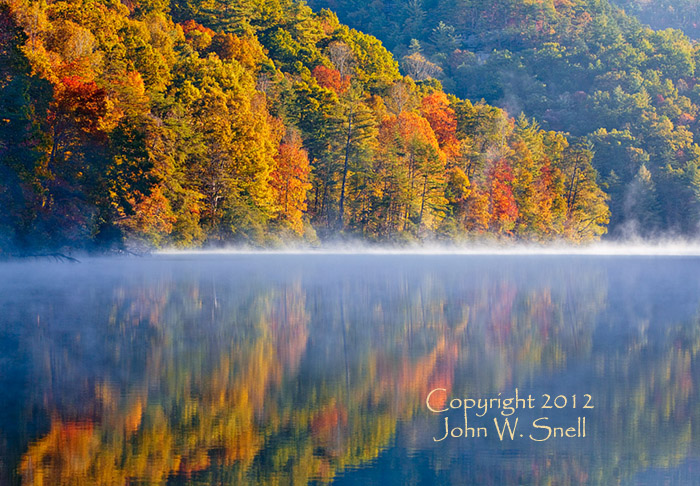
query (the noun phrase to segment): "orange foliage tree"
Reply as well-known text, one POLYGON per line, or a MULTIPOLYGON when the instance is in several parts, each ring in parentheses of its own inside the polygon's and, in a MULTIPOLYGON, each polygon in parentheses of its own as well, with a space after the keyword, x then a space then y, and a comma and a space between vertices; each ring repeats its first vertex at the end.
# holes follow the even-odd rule
POLYGON ((447 95, 443 92, 435 92, 423 97, 421 104, 421 111, 422 115, 429 123, 436 137, 441 149, 445 152, 449 161, 453 161, 460 156, 460 143, 457 137, 457 120, 455 112, 451 107, 447 95))
POLYGON ((312 74, 320 86, 333 90, 336 94, 341 94, 347 91, 350 86, 350 75, 341 76, 341 74, 337 69, 331 68, 322 65, 318 65, 313 71, 312 74))
POLYGON ((280 212, 278 217, 285 222, 298 234, 303 233, 303 214, 307 207, 307 193, 311 186, 309 179, 311 170, 307 152, 302 146, 302 142, 299 135, 292 131, 280 145, 275 160, 277 164, 271 175, 271 184, 275 191, 277 204, 280 212))
POLYGON ((512 170, 506 160, 500 159, 493 164, 488 173, 488 181, 490 194, 491 216, 491 228, 500 233, 510 234, 518 215, 518 211, 511 187, 513 180, 512 170))

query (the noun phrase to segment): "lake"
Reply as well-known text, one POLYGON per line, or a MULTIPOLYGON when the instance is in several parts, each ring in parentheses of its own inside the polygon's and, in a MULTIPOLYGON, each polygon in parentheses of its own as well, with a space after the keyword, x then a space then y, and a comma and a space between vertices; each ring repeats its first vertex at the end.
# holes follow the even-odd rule
POLYGON ((299 485, 310 484, 368 485, 441 484, 517 485, 522 484, 677 485, 698 484, 700 476, 700 257, 686 256, 321 254, 234 254, 167 254, 141 258, 87 259, 78 264, 41 261, 0 263, 0 484, 54 485, 169 484, 299 485))

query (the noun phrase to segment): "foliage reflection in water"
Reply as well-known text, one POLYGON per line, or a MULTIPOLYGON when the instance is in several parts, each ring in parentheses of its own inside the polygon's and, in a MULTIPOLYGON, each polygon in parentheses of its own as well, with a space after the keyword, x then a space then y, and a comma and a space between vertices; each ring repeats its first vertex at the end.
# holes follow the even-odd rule
MULTIPOLYGON (((0 426, 0 481, 27 485, 126 484, 298 484, 334 482, 341 484, 465 484, 653 484, 659 480, 689 484, 700 459, 700 409, 698 355, 700 348, 700 259, 689 257, 318 255, 161 255, 147 259, 89 260, 79 265, 36 263, 3 263, 0 285, 1 407, 0 426), (486 397, 511 394, 515 388, 539 398, 544 394, 592 394, 596 409, 587 411, 587 438, 500 441, 494 432, 484 438, 433 440, 444 435, 443 415, 429 412, 424 401, 431 390, 444 387, 449 397, 486 397)), ((550 412, 567 424, 583 411, 570 409, 550 412)), ((524 424, 537 415, 518 414, 524 424)))

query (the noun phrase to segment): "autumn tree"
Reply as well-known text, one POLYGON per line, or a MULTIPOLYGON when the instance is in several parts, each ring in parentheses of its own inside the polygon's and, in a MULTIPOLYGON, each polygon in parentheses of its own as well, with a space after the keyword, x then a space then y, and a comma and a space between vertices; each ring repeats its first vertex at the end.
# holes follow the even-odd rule
POLYGON ((342 107, 342 118, 338 119, 341 124, 339 131, 344 140, 341 146, 342 163, 340 191, 338 207, 338 227, 342 230, 344 226, 346 191, 348 176, 350 171, 363 172, 362 162, 372 157, 373 143, 376 139, 376 123, 372 112, 362 103, 361 94, 356 90, 352 90, 341 99, 342 107))
POLYGON ((606 202, 607 196, 596 184, 597 175, 591 164, 593 154, 590 142, 584 140, 575 143, 567 148, 563 156, 561 170, 564 177, 564 192, 567 211, 567 236, 577 241, 584 241, 598 237, 606 231, 606 225, 609 220, 609 210, 606 202))
POLYGON ((271 184, 276 193, 275 199, 279 209, 279 219, 290 226, 298 235, 303 233, 303 214, 307 207, 307 193, 311 186, 309 182, 311 168, 307 153, 304 149, 300 135, 293 131, 286 135, 279 147, 275 158, 276 166, 271 175, 271 184))
POLYGON ((490 220, 489 227, 499 234, 508 234, 512 233, 515 222, 518 216, 518 210, 513 193, 512 188, 513 180, 512 169, 506 161, 502 159, 494 162, 488 173, 488 182, 490 205, 490 220))
POLYGON ((0 208, 0 253, 20 247, 28 248, 38 243, 39 235, 33 234, 35 219, 41 206, 42 180, 40 169, 45 159, 46 127, 41 121, 46 119, 47 101, 51 88, 50 84, 31 74, 31 64, 21 50, 27 37, 17 24, 8 4, 2 4, 0 8, 0 208))

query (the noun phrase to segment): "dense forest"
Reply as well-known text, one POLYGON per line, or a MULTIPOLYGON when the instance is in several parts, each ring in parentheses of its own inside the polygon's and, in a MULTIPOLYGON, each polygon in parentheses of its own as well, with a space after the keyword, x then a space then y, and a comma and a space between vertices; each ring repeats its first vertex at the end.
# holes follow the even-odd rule
POLYGON ((682 30, 693 39, 697 39, 700 34, 700 0, 613 0, 613 3, 622 8, 629 14, 634 16, 646 24, 656 29, 674 28, 682 30))
POLYGON ((610 197, 611 218, 608 233, 613 236, 675 234, 696 235, 700 221, 700 207, 698 203, 700 150, 698 146, 700 98, 698 79, 699 46, 678 30, 652 31, 631 14, 658 27, 682 27, 691 35, 697 32, 694 23, 699 21, 695 1, 664 1, 620 0, 614 5, 605 0, 482 0, 411 0, 404 2, 375 1, 366 9, 364 2, 348 0, 312 0, 311 6, 336 8, 341 19, 380 38, 402 63, 403 70, 415 79, 438 78, 448 92, 473 100, 483 100, 516 114, 522 112, 535 119, 546 129, 565 131, 589 141, 595 154, 593 164, 599 175, 598 183, 610 197))
POLYGON ((60 248, 186 247, 240 243, 267 246, 297 241, 311 244, 339 237, 381 242, 492 239, 588 241, 607 233, 613 236, 695 235, 700 225, 700 124, 700 88, 695 77, 700 48, 680 30, 653 31, 634 16, 657 27, 675 26, 694 36, 695 2, 662 2, 587 0, 388 1, 312 0, 309 5, 291 0, 56 1, 12 0, 1 3, 0 24, 0 254, 60 248))
POLYGON ((594 239, 609 231, 612 236, 673 234, 694 235, 700 223, 700 122, 700 94, 696 74, 700 48, 679 30, 653 31, 630 14, 659 26, 680 27, 693 36, 694 2, 617 1, 623 10, 603 0, 562 0, 539 2, 524 0, 371 2, 312 0, 309 5, 291 0, 197 1, 11 1, 3 2, 0 20, 0 252, 54 248, 120 248, 126 244, 185 247, 237 243, 264 245, 349 237, 382 242, 503 238, 536 241, 594 239))
POLYGON ((439 81, 424 75, 401 76, 398 63, 377 39, 342 25, 330 10, 313 11, 305 3, 288 0, 253 0, 230 2, 214 0, 172 1, 63 0, 59 1, 12 0, 2 3, 0 26, 0 249, 5 253, 61 248, 119 248, 126 244, 185 247, 239 243, 270 245, 291 241, 317 242, 336 237, 395 242, 481 238, 586 241, 604 234, 610 215, 605 192, 592 165, 593 151, 589 139, 542 129, 539 122, 525 116, 514 116, 485 102, 464 100, 444 92, 439 81))

